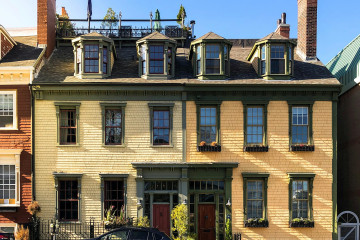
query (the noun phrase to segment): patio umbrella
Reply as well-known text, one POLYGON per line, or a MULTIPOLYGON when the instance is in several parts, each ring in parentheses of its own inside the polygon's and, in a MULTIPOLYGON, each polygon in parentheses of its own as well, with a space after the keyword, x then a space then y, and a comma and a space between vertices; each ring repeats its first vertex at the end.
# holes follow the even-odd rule
POLYGON ((162 30, 160 20, 159 22, 160 18, 160 13, 158 9, 157 9, 155 13, 155 17, 154 30, 161 32, 160 31, 162 30))

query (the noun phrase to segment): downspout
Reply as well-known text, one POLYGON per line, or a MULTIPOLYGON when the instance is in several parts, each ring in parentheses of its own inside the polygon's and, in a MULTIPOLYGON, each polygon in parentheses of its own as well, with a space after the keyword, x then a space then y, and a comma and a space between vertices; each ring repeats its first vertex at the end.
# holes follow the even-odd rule
POLYGON ((187 94, 186 92, 182 92, 182 161, 185 162, 186 162, 186 142, 187 144, 186 137, 186 106, 187 94))

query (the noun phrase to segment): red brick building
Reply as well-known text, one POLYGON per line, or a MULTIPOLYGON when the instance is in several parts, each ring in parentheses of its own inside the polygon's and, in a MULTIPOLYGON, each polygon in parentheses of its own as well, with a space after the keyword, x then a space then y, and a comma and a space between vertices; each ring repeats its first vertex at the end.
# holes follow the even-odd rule
POLYGON ((0 58, 0 234, 5 233, 12 234, 16 229, 17 224, 28 223, 30 215, 27 212, 27 206, 31 203, 32 199, 31 167, 32 163, 32 140, 31 97, 30 84, 42 65, 45 53, 45 49, 37 48, 37 36, 13 37, 0 25, 0 47, 1 51, 0 58))

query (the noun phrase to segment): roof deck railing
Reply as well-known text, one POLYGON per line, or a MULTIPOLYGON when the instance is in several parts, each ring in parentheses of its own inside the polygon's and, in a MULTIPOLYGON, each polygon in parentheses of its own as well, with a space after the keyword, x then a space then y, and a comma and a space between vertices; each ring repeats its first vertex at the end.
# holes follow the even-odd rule
POLYGON ((176 39, 184 39, 193 37, 193 32, 195 21, 191 21, 191 27, 186 27, 181 19, 167 19, 153 20, 152 18, 148 19, 118 19, 113 20, 95 19, 75 19, 59 18, 57 26, 56 33, 57 38, 72 38, 92 32, 96 32, 108 37, 112 38, 127 39, 136 39, 144 37, 150 34, 155 31, 158 31, 163 34, 169 37, 176 39), (167 25, 163 27, 157 27, 157 30, 153 25, 157 22, 175 22, 174 25, 167 25), (145 27, 141 27, 135 26, 130 25, 131 22, 135 23, 142 22, 149 22, 149 26, 145 27), (88 27, 85 26, 77 27, 77 22, 88 22, 88 27), (103 23, 103 22, 107 23, 105 28, 98 23, 103 23), (112 28, 110 27, 116 22, 118 26, 112 28), (176 25, 180 20, 182 26, 176 25), (122 23, 126 23, 125 25, 122 23))

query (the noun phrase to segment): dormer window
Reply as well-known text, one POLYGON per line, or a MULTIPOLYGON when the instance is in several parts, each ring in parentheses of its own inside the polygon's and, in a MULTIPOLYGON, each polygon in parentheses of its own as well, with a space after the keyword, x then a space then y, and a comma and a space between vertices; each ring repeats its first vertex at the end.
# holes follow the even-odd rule
POLYGON ((91 33, 89 34, 83 35, 77 38, 72 41, 74 49, 75 69, 74 75, 79 78, 102 78, 107 77, 111 75, 112 65, 108 63, 113 63, 112 59, 116 59, 116 53, 114 44, 112 40, 100 34, 96 33, 91 33))
POLYGON ((291 79, 293 75, 293 51, 296 44, 291 40, 280 35, 276 33, 272 33, 266 37, 256 42, 254 46, 247 59, 247 60, 251 62, 253 66, 255 71, 258 73, 259 77, 263 77, 265 79, 284 80, 291 79))
POLYGON ((142 78, 149 79, 167 79, 171 78, 175 76, 175 64, 176 48, 177 42, 174 40, 156 31, 155 32, 137 41, 137 45, 139 61, 139 74, 142 78))
POLYGON ((194 75, 201 79, 215 79, 213 80, 221 79, 225 79, 229 77, 230 69, 229 62, 230 58, 229 54, 232 44, 231 42, 214 33, 211 32, 195 40, 191 44, 190 55, 189 57, 193 63, 194 69, 194 75))

